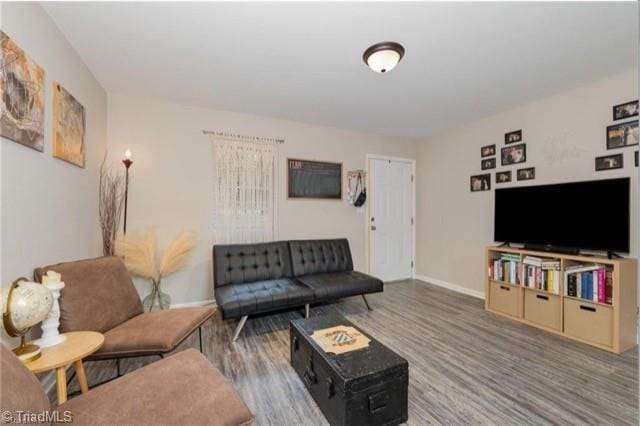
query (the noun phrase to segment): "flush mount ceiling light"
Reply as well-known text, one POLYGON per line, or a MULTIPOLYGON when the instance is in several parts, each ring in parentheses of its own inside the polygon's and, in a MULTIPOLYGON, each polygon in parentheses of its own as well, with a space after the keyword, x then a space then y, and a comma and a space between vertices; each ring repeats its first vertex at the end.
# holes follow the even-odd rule
POLYGON ((382 42, 373 45, 366 49, 363 55, 363 60, 374 72, 381 73, 385 73, 393 69, 401 60, 405 52, 403 46, 395 42, 382 42))

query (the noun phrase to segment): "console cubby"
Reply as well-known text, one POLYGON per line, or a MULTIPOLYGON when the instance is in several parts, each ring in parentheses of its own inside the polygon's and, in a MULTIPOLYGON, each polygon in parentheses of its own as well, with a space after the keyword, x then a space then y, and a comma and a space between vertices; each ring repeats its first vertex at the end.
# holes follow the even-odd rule
MULTIPOLYGON (((486 253, 486 263, 488 267, 485 289, 485 309, 490 312, 507 317, 525 324, 615 353, 620 353, 636 346, 637 280, 637 259, 619 258, 611 259, 604 257, 543 252, 507 247, 488 247, 486 253), (566 280, 567 272, 571 274, 587 272, 590 266, 602 269, 610 274, 606 282, 610 284, 610 293, 589 294, 592 298, 587 298, 569 295, 566 280), (527 282, 527 271, 525 261, 526 257, 559 262, 559 276, 554 276, 553 285, 545 288, 538 288, 527 282), (501 258, 517 259, 520 270, 516 283, 495 278, 492 265, 501 258), (599 294, 610 295, 610 302, 594 300, 599 294)), ((589 288, 594 291, 592 282, 589 288)))

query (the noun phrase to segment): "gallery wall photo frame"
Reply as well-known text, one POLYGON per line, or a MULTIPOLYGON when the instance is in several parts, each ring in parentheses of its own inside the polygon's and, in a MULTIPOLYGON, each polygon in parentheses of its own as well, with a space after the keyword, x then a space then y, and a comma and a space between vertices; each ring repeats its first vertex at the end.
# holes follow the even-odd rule
POLYGON ((638 120, 624 122, 611 125, 606 128, 606 137, 607 149, 615 149, 638 145, 639 141, 639 135, 638 120))
POLYGON ((602 171, 618 169, 622 169, 624 167, 623 154, 619 153, 605 156, 600 156, 595 158, 595 171, 602 171))
POLYGON ((482 174, 478 175, 470 176, 470 191, 472 192, 489 191, 491 188, 491 174, 482 174))
POLYGON ((496 167, 496 159, 495 157, 493 158, 483 159, 481 162, 481 170, 495 169, 496 167))
POLYGON ((523 144, 512 145, 501 148, 501 165, 504 166, 523 163, 526 162, 526 144, 522 143, 523 144))
POLYGON ((497 145, 493 144, 492 145, 488 145, 484 146, 481 147, 481 156, 482 158, 494 156, 496 155, 496 146, 497 145))
POLYGON ((310 200, 341 201, 343 193, 343 163, 327 161, 293 158, 287 158, 286 181, 287 200, 310 200))
POLYGON ((639 102, 640 101, 636 100, 613 106, 612 111, 613 109, 613 121, 615 121, 633 117, 639 115, 639 102))
POLYGON ((535 179, 535 169, 534 167, 530 167, 528 168, 518 169, 517 172, 517 179, 518 181, 531 180, 535 179))
POLYGON ((522 142, 523 138, 522 133, 522 129, 518 130, 517 130, 505 133, 504 138, 504 143, 506 144, 510 144, 522 142))
POLYGON ((496 184, 504 183, 508 183, 512 181, 512 172, 513 171, 510 170, 506 171, 496 172, 495 181, 496 184))

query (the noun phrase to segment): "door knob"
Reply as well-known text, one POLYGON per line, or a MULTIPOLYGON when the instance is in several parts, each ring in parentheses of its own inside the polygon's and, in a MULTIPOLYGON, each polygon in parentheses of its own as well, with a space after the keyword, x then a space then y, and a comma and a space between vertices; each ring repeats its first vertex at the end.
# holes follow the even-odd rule
POLYGON ((375 231, 377 229, 375 225, 372 225, 371 228, 372 231, 375 231))

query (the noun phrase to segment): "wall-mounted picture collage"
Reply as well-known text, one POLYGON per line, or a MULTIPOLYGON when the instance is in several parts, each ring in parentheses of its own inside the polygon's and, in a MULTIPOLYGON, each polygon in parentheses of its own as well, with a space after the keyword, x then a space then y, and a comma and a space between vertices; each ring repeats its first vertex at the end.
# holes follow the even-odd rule
MULTIPOLYGON (((521 165, 527 161, 526 145, 523 141, 523 129, 511 131, 504 134, 504 146, 500 147, 500 166, 521 165)), ((515 181, 522 181, 535 179, 535 167, 528 167, 515 170, 501 170, 495 172, 495 185, 513 182, 513 175, 515 172, 515 181)), ((498 160, 496 143, 489 145, 485 145, 480 148, 480 154, 481 158, 480 162, 481 170, 485 170, 496 169, 498 160)), ((471 192, 486 191, 491 190, 491 174, 486 173, 471 176, 470 185, 471 192)))
MULTIPOLYGON (((621 149, 639 145, 639 124, 638 119, 628 120, 639 115, 639 102, 636 100, 613 106, 613 121, 620 121, 606 127, 606 150, 612 150, 621 149)), ((622 152, 595 157, 595 171, 604 171, 624 168, 624 155, 622 152)), ((638 151, 634 151, 634 163, 637 168, 638 151)))

